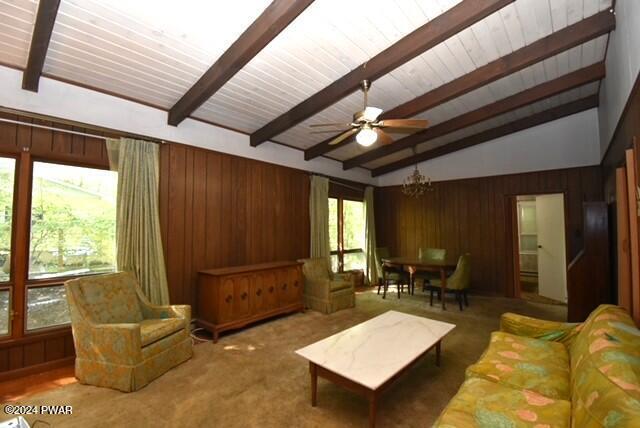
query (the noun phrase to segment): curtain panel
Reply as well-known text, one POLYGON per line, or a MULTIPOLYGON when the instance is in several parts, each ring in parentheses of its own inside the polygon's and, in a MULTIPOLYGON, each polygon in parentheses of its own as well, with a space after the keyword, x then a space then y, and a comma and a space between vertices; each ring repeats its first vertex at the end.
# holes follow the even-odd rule
POLYGON ((328 202, 329 186, 329 181, 327 178, 313 175, 310 179, 311 180, 310 199, 310 229, 311 233, 310 240, 311 247, 310 254, 312 258, 320 257, 325 258, 330 262, 329 219, 329 206, 328 202))
POLYGON ((169 305, 169 295, 161 236, 159 213, 159 146, 155 143, 131 139, 107 139, 107 147, 111 169, 118 172, 116 236, 118 270, 134 272, 146 296, 154 305, 169 305))
POLYGON ((376 249, 377 245, 376 240, 375 219, 374 212, 374 189, 370 186, 366 186, 364 193, 365 229, 365 249, 366 265, 365 276, 367 284, 374 284, 378 279, 378 273, 379 261, 375 259, 377 258, 376 249))

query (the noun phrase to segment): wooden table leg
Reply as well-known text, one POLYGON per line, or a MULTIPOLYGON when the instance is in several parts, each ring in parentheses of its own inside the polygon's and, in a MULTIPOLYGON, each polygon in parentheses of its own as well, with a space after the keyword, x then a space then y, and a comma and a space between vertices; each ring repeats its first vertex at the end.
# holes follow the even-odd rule
POLYGON ((436 344, 436 366, 438 367, 440 366, 441 350, 441 341, 438 341, 436 344))
POLYGON ((375 392, 375 391, 370 394, 369 399, 369 426, 370 428, 374 428, 376 423, 377 400, 377 396, 375 392))
POLYGON ((309 367, 311 379, 311 404, 314 408, 317 404, 317 367, 315 363, 311 362, 309 362, 309 367))
POLYGON ((446 283, 447 279, 446 274, 446 272, 444 268, 440 268, 441 284, 441 301, 442 309, 446 311, 446 306, 445 302, 446 298, 445 299, 446 283))

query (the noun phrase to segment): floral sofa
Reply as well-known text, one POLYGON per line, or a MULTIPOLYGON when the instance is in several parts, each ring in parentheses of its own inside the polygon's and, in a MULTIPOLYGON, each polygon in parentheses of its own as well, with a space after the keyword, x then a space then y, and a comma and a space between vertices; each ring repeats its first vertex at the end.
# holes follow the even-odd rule
POLYGON ((126 272, 112 274, 85 277, 65 282, 65 286, 70 313, 76 355, 75 366, 75 375, 81 383, 112 388, 127 392, 138 390, 173 367, 192 357, 192 342, 190 336, 190 325, 191 309, 189 305, 157 306, 150 304, 139 288, 134 274, 126 272))
POLYGON ((478 362, 467 368, 465 382, 441 414, 433 427, 444 428, 480 427, 484 428, 523 427, 541 428, 562 427, 589 428, 593 427, 622 428, 640 427, 640 332, 624 309, 613 305, 600 305, 582 324, 573 324, 545 321, 509 313, 502 315, 501 331, 492 333, 490 344, 478 362))

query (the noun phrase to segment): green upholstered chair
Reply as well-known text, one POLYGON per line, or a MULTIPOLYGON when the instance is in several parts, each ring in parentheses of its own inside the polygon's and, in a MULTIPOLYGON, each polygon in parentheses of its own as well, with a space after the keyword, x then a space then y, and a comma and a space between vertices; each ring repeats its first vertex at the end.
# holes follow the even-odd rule
MULTIPOLYGON (((461 310, 463 310, 463 299, 465 305, 468 306, 468 297, 467 295, 471 280, 471 271, 470 254, 465 254, 459 257, 456 269, 452 275, 447 278, 446 291, 454 293, 457 301, 461 310)), ((430 293, 430 305, 433 305, 433 293, 435 290, 442 299, 445 296, 440 296, 441 288, 441 281, 438 279, 432 279, 426 287, 430 293)))
POLYGON ((133 273, 121 272, 112 274, 89 276, 67 281, 65 285, 76 355, 75 364, 75 375, 80 383, 111 388, 126 392, 136 391, 172 368, 192 357, 192 341, 190 335, 191 307, 186 305, 158 306, 151 304, 143 294, 133 273))
POLYGON ((325 258, 309 258, 297 260, 303 264, 302 269, 305 283, 304 288, 304 293, 305 307, 328 314, 335 312, 342 309, 351 308, 355 306, 355 276, 351 273, 333 273, 330 268, 329 261, 325 258))
POLYGON ((397 288, 399 298, 405 284, 408 286, 409 282, 409 278, 408 273, 393 267, 385 265, 382 261, 382 259, 390 257, 390 250, 386 247, 378 247, 376 250, 376 257, 378 264, 378 295, 383 288, 383 298, 386 298, 386 293, 388 289, 389 285, 395 285, 397 288))
MULTIPOLYGON (((442 261, 446 260, 447 253, 446 249, 434 248, 424 248, 420 247, 418 251, 418 258, 421 260, 431 260, 442 261)), ((430 282, 435 279, 439 279, 439 273, 435 272, 416 272, 414 275, 414 279, 419 280, 423 282, 423 291, 425 291, 430 282)))

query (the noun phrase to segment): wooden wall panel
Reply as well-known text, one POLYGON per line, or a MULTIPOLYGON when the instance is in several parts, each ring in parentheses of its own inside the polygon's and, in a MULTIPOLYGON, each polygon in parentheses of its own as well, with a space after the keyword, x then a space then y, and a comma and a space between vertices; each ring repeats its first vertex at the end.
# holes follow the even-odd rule
POLYGON ((161 146, 160 191, 161 223, 171 302, 191 304, 195 309, 196 273, 203 269, 303 258, 309 255, 309 178, 306 172, 184 145, 169 143, 161 146))
POLYGON ((399 186, 378 188, 375 193, 377 245, 389 247, 394 255, 417 256, 419 246, 444 247, 454 258, 465 252, 471 252, 473 261, 472 278, 474 290, 488 294, 509 295, 513 292, 510 286, 512 274, 507 255, 511 248, 508 234, 510 225, 508 197, 523 194, 550 193, 564 193, 567 220, 569 261, 583 248, 582 202, 602 200, 601 168, 596 166, 579 168, 440 182, 435 184, 434 190, 418 200, 403 195, 399 186))

